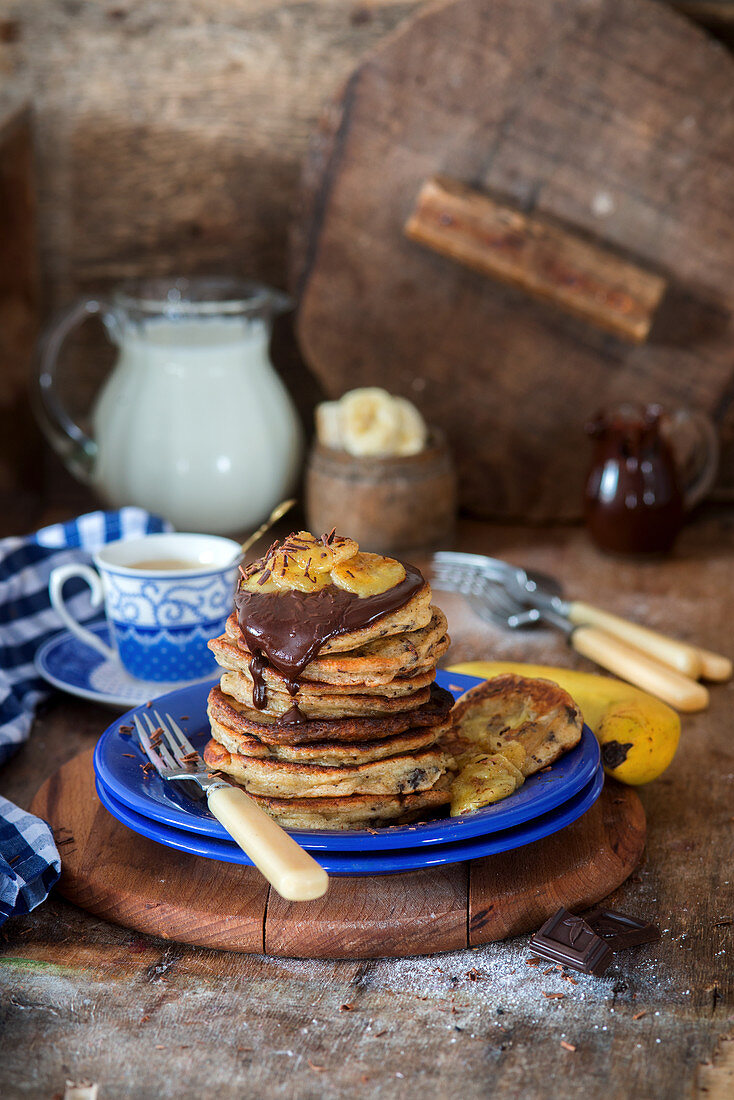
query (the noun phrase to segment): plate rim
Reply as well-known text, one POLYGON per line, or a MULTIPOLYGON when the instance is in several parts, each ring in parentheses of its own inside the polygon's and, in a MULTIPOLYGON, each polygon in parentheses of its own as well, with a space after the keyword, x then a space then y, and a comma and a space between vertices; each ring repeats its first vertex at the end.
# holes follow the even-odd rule
MULTIPOLYGON (((447 817, 374 831, 363 829, 337 831, 319 830, 287 830, 296 841, 310 851, 390 850, 452 843, 435 831, 447 829, 456 840, 477 837, 517 826, 540 816, 562 805, 582 789, 602 768, 598 742, 588 726, 584 725, 578 748, 583 745, 585 752, 591 753, 589 761, 573 781, 571 790, 558 799, 551 794, 552 784, 547 783, 547 795, 537 797, 538 811, 518 821, 524 810, 519 807, 513 815, 511 806, 502 816, 504 823, 499 829, 491 827, 498 814, 481 817, 481 812, 454 818, 447 817)), ((174 828, 222 840, 224 831, 214 817, 191 817, 191 824, 188 828, 181 823, 180 808, 168 810, 164 803, 144 795, 142 787, 131 791, 108 769, 104 756, 106 745, 144 704, 138 704, 111 723, 99 738, 94 751, 94 770, 117 800, 143 816, 174 828), (151 807, 155 812, 147 813, 143 807, 151 807)), ((198 689, 208 692, 208 687, 218 681, 214 680, 185 685, 154 700, 154 705, 170 706, 164 702, 198 689)), ((482 678, 438 670, 437 679, 466 681, 463 690, 482 682, 482 678)), ((184 704, 191 711, 191 700, 184 704)))
MULTIPOLYGON (((589 811, 601 795, 605 782, 605 775, 603 770, 596 772, 585 786, 560 807, 512 828, 440 845, 369 851, 314 851, 313 856, 331 875, 342 877, 373 876, 402 873, 465 862, 518 849, 530 845, 562 831, 589 811), (539 828, 541 832, 528 840, 525 834, 539 828), (457 855, 456 851, 465 852, 468 847, 484 850, 457 855), (548 821, 552 814, 557 816, 555 822, 548 821), (346 869, 347 862, 352 864, 352 869, 346 869), (544 828, 551 824, 558 827, 544 828)), ((253 866, 252 862, 235 843, 181 829, 144 817, 115 798, 96 775, 95 788, 100 802, 113 817, 126 827, 154 842, 187 854, 240 866, 253 866), (110 807, 109 803, 120 809, 127 820, 122 820, 110 807), (221 849, 231 850, 234 859, 227 859, 221 849), (210 845, 213 851, 192 850, 192 844, 202 849, 210 845), (153 826, 159 835, 155 837, 145 829, 153 826), (100 796, 101 786, 105 797, 100 796), (162 833, 169 839, 161 839, 162 833)))

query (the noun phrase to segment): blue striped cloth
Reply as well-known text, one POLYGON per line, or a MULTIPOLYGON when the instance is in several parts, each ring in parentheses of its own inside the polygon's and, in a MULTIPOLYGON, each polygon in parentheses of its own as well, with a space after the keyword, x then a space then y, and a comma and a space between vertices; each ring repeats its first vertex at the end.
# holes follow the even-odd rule
MULTIPOLYGON (((54 524, 26 537, 0 539, 0 764, 9 758, 29 736, 36 705, 49 693, 49 686, 35 672, 34 657, 40 645, 63 626, 49 601, 48 582, 51 571, 59 565, 77 561, 90 562, 92 553, 107 542, 170 529, 170 525, 140 509, 131 507, 112 512, 95 511, 63 524, 54 524)), ((44 899, 60 874, 60 858, 50 830, 45 823, 0 796, 0 924, 10 915, 27 913, 44 899)), ((64 592, 71 615, 83 622, 99 616, 91 607, 88 587, 80 580, 71 580, 64 592)))

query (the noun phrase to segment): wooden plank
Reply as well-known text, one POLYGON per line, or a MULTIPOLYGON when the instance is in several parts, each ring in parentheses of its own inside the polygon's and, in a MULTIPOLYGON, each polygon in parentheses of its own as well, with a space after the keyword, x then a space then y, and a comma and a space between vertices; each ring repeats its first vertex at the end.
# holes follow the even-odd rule
POLYGON ((665 280, 560 227, 528 216, 454 180, 436 177, 423 184, 405 228, 406 237, 470 268, 527 292, 623 338, 638 343, 646 341, 666 285, 665 280))
POLYGON ((300 906, 287 903, 272 892, 266 920, 265 944, 267 953, 325 958, 369 958, 427 954, 461 949, 467 946, 467 900, 468 874, 466 865, 458 864, 422 872, 367 878, 333 878, 325 898, 300 906))
POLYGON ((593 810, 564 832, 562 842, 550 838, 518 853, 398 875, 332 878, 327 895, 310 903, 289 903, 270 890, 255 870, 186 855, 145 839, 119 824, 99 803, 94 788, 90 750, 75 756, 45 782, 31 804, 33 811, 50 822, 62 844, 63 874, 58 889, 65 898, 89 912, 142 933, 206 947, 311 958, 369 958, 432 954, 466 948, 470 934, 472 944, 489 942, 538 925, 558 907, 560 895, 569 906, 591 904, 605 897, 628 876, 639 860, 645 837, 644 815, 635 793, 614 788, 604 796, 604 809, 593 810))
POLYGON ((39 311, 34 166, 33 162, 30 107, 26 101, 6 88, 0 96, 0 364, 0 494, 22 494, 29 498, 41 492, 41 439, 31 413, 29 393, 32 352, 38 329, 39 311))
POLYGON ((631 399, 701 407, 718 419, 723 443, 719 488, 734 493, 734 406, 730 401, 734 331, 734 257, 724 244, 734 233, 734 100, 734 64, 723 48, 677 14, 647 0, 572 0, 451 0, 419 14, 358 65, 329 109, 304 172, 304 224, 296 239, 294 283, 301 290, 297 329, 306 360, 333 397, 354 386, 381 385, 416 402, 428 421, 444 428, 457 459, 462 506, 478 515, 543 521, 580 518, 588 452, 583 425, 600 407, 631 399), (574 317, 414 245, 402 232, 424 181, 437 174, 463 181, 532 218, 563 227, 671 282, 648 341, 636 346, 596 331, 574 317))

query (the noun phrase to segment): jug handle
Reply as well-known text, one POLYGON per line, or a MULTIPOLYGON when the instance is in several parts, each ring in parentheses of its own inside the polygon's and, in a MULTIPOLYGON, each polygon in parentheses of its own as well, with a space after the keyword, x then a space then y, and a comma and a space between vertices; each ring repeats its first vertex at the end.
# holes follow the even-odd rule
POLYGON ((669 413, 668 437, 679 461, 679 449, 675 445, 678 429, 683 425, 688 424, 692 427, 695 441, 693 450, 686 463, 684 455, 683 483, 684 503, 686 511, 690 511, 709 493, 715 481, 719 463, 719 443, 717 430, 709 416, 699 410, 680 408, 669 413))
POLYGON ((81 481, 90 482, 97 453, 97 445, 70 416, 59 400, 55 384, 57 363, 63 343, 72 331, 91 316, 99 315, 106 307, 99 299, 90 298, 79 300, 60 311, 52 320, 41 339, 38 350, 37 397, 41 424, 49 441, 71 470, 81 481))

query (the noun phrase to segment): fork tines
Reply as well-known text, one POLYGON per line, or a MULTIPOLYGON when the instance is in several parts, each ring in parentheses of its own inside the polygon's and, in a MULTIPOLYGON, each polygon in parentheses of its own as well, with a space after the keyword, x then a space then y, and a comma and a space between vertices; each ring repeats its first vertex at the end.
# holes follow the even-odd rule
POLYGON ((195 768, 201 765, 200 757, 176 721, 167 713, 165 721, 157 711, 152 712, 158 725, 155 726, 147 711, 142 716, 147 728, 147 732, 138 715, 134 715, 135 726, 143 748, 151 761, 160 773, 170 770, 195 768), (157 732, 158 738, 153 737, 157 732))

